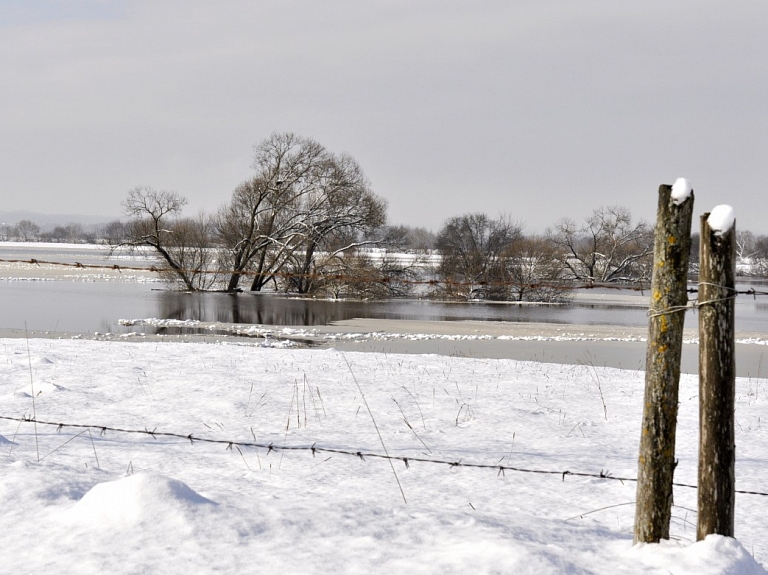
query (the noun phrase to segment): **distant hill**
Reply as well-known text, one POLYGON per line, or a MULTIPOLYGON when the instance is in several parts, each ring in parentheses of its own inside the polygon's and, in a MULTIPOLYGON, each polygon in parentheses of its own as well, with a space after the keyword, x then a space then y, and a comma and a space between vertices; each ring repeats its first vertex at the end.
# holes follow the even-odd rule
POLYGON ((29 211, 0 211, 0 224, 7 224, 11 225, 15 224, 21 220, 29 220, 35 223, 41 227, 41 231, 48 231, 58 225, 66 225, 72 223, 79 223, 86 227, 96 225, 103 224, 114 220, 121 219, 117 216, 99 215, 67 214, 47 214, 29 211))

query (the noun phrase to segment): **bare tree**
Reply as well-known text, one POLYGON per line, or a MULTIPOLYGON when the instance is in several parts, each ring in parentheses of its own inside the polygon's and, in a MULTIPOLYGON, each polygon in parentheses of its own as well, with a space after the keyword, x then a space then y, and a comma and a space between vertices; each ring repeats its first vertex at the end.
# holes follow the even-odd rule
POLYGON ((549 241, 561 251, 561 262, 571 279, 584 281, 607 282, 649 280, 651 272, 651 257, 653 249, 653 231, 645 221, 633 223, 630 211, 624 207, 612 206, 597 208, 582 226, 567 218, 560 221, 547 234, 549 241))
POLYGON ((290 133, 275 133, 256 146, 253 166, 256 171, 255 177, 237 187, 229 204, 218 213, 216 231, 224 249, 223 258, 233 270, 228 286, 230 292, 237 288, 241 276, 251 273, 254 277, 250 290, 256 291, 284 272, 294 275, 282 284, 289 290, 305 293, 311 292, 313 278, 318 272, 317 252, 324 251, 322 261, 330 261, 334 255, 372 242, 358 240, 359 235, 382 225, 385 220, 385 203, 372 192, 361 168, 354 159, 346 155, 335 156, 313 140, 290 133))
POLYGON ((464 299, 508 299, 508 286, 505 267, 505 259, 515 241, 522 237, 522 227, 505 216, 494 220, 482 213, 460 215, 449 219, 437 235, 436 247, 441 257, 441 262, 438 268, 438 275, 444 283, 442 294, 451 297, 458 297, 464 299))
POLYGON ((298 246, 299 233, 297 227, 298 212, 294 208, 296 199, 293 191, 284 185, 284 181, 272 182, 256 177, 237 187, 229 204, 220 210, 216 220, 216 234, 223 247, 221 260, 232 270, 226 291, 236 291, 241 277, 248 272, 254 274, 250 290, 257 291, 261 289, 285 263, 288 257, 298 246))
POLYGON ((330 256, 322 253, 317 256, 315 264, 317 272, 308 284, 311 295, 329 297, 336 299, 345 298, 351 298, 368 300, 389 298, 404 294, 398 293, 398 287, 403 287, 395 273, 390 274, 378 255, 351 249, 349 253, 342 252, 330 256))
POLYGON ((383 226, 367 236, 366 240, 375 243, 375 247, 356 247, 341 251, 321 252, 317 257, 315 265, 316 273, 311 284, 312 293, 336 298, 379 299, 405 297, 411 294, 414 282, 423 270, 421 258, 404 253, 408 244, 407 230, 401 226, 383 226))
POLYGON ((390 230, 388 233, 397 235, 401 237, 400 244, 404 251, 413 252, 426 253, 434 249, 436 236, 432 231, 422 227, 415 227, 403 225, 389 226, 390 230))
POLYGON ((65 242, 72 243, 79 243, 85 241, 85 233, 82 224, 75 222, 69 222, 64 228, 65 232, 62 238, 65 242))
POLYGON ((72 222, 66 225, 57 225, 51 231, 40 234, 40 238, 45 241, 75 243, 79 243, 87 241, 90 239, 86 234, 81 223, 72 222))
POLYGON ((40 227, 30 220, 25 219, 19 221, 15 226, 15 234, 21 241, 26 242, 33 241, 38 238, 40 231, 40 227))
POLYGON ((760 235, 755 240, 752 264, 752 274, 764 277, 768 277, 768 236, 764 235, 760 235))
POLYGON ((166 242, 167 250, 184 271, 183 277, 175 270, 165 273, 164 277, 169 281, 177 281, 183 288, 188 289, 190 284, 194 290, 209 290, 215 287, 219 279, 218 270, 214 269, 216 261, 216 252, 212 246, 212 224, 210 216, 202 213, 192 218, 181 218, 172 222, 166 242))
POLYGON ((505 255, 505 269, 510 299, 518 301, 557 303, 561 303, 570 300, 570 291, 565 289, 560 285, 565 276, 565 272, 558 258, 559 252, 546 238, 537 236, 520 237, 513 243, 505 255))
POLYGON ((298 222, 302 243, 301 249, 294 252, 291 271, 295 274, 291 279, 291 287, 299 293, 311 293, 313 278, 320 272, 315 257, 318 251, 323 250, 329 256, 377 243, 377 239, 360 239, 386 224, 386 202, 371 191, 368 181, 358 163, 349 155, 334 156, 329 154, 319 164, 315 173, 316 187, 300 197, 299 209, 301 216, 298 222))
POLYGON ((209 224, 204 216, 193 219, 178 219, 182 209, 187 202, 185 198, 175 192, 167 191, 157 191, 149 187, 138 187, 129 191, 127 199, 123 203, 126 215, 132 218, 126 226, 125 237, 119 245, 132 247, 147 246, 153 248, 163 263, 172 270, 165 276, 180 282, 185 289, 192 291, 209 288, 215 278, 211 278, 208 273, 212 257, 209 224))
POLYGON ((427 252, 434 249, 436 240, 436 234, 430 230, 422 227, 409 227, 408 230, 409 248, 416 251, 427 252))
POLYGON ((758 238, 750 231, 746 230, 737 230, 735 239, 736 275, 754 275, 756 271, 755 265, 758 253, 756 246, 758 238))
POLYGON ((125 224, 119 220, 114 220, 106 224, 105 224, 100 234, 103 240, 109 245, 117 245, 121 243, 125 236, 125 224))
POLYGON ((739 230, 736 234, 736 254, 737 262, 743 263, 754 255, 756 238, 752 232, 747 230, 739 230))
POLYGON ((44 232, 40 233, 40 240, 46 242, 64 242, 68 234, 67 229, 63 226, 55 226, 52 231, 44 232))

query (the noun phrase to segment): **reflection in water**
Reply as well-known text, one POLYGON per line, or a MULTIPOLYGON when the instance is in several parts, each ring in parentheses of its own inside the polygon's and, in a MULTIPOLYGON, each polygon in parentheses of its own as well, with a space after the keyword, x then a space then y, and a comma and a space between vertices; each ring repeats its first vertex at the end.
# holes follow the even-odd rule
POLYGON ((168 319, 189 320, 244 324, 269 324, 303 326, 323 325, 331 322, 360 316, 354 305, 349 303, 295 299, 262 294, 258 295, 247 294, 231 295, 215 293, 186 293, 164 292, 159 299, 159 316, 168 319))
MULTIPOLYGON (((566 305, 521 305, 502 303, 458 303, 417 300, 395 300, 383 302, 340 301, 302 299, 270 294, 240 293, 242 294, 158 292, 158 309, 154 316, 171 319, 246 324, 301 326, 327 325, 334 322, 357 318, 444 321, 478 320, 493 321, 534 322, 562 324, 646 326, 648 322, 647 308, 636 305, 610 305, 576 302, 566 305)), ((737 329, 744 331, 768 332, 768 315, 766 306, 748 297, 737 301, 737 329)), ((697 328, 699 315, 690 312, 686 317, 686 327, 697 328)))
POLYGON ((265 294, 239 294, 162 292, 159 298, 158 317, 170 319, 233 323, 302 326, 325 325, 333 322, 355 318, 398 319, 437 321, 481 320, 562 323, 607 323, 635 325, 647 322, 644 308, 623 306, 581 305, 555 306, 526 306, 486 303, 457 303, 414 300, 397 300, 382 302, 336 301, 304 299, 265 294))
MULTIPOLYGON (((184 293, 153 289, 151 285, 113 282, 22 282, 0 281, 0 328, 61 331, 85 333, 97 331, 101 332, 148 331, 150 327, 123 328, 118 323, 118 319, 140 319, 153 318, 245 324, 304 326, 326 325, 333 322, 357 318, 445 321, 480 320, 592 325, 597 324, 637 326, 647 325, 646 309, 642 306, 632 306, 574 303, 562 306, 519 305, 498 303, 452 303, 415 300, 397 300, 382 302, 307 300, 267 294, 184 293)), ((736 308, 736 331, 768 332, 768 306, 762 298, 738 297, 736 308)), ((697 313, 686 313, 686 327, 695 328, 698 322, 697 313)))

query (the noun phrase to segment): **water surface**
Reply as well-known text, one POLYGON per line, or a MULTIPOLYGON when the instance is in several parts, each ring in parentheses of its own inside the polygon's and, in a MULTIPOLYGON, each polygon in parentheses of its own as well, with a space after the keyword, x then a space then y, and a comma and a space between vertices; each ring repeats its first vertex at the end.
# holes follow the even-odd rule
MULTIPOLYGON (((159 284, 110 282, 44 281, 0 281, 0 328, 25 329, 53 331, 119 333, 128 330, 151 331, 150 327, 126 328, 119 325, 117 320, 152 318, 234 323, 303 326, 325 325, 337 321, 358 318, 451 321, 471 320, 533 322, 564 324, 645 326, 647 322, 646 308, 641 305, 618 305, 575 302, 567 305, 520 305, 500 303, 452 303, 421 300, 396 300, 381 302, 310 300, 267 294, 186 293, 166 290, 159 284)), ((768 301, 741 296, 737 301, 737 330, 768 333, 768 301)), ((696 327, 698 318, 694 312, 687 312, 685 326, 696 327)))
MULTIPOLYGON (((82 333, 140 331, 150 332, 154 329, 146 326, 128 328, 119 325, 118 320, 151 318, 268 325, 313 326, 357 318, 441 321, 477 320, 592 325, 647 326, 647 299, 634 291, 594 290, 578 293, 572 304, 563 305, 520 305, 505 303, 448 303, 413 299, 376 302, 309 300, 270 294, 183 293, 169 290, 161 283, 136 283, 116 281, 16 281, 7 278, 0 280, 0 328, 39 330, 82 333)), ((110 254, 107 247, 46 244, 24 244, 2 243, 0 247, 0 259, 34 259, 70 263, 115 264, 149 267, 154 259, 140 255, 110 254)), ((768 333, 768 297, 739 296, 736 305, 737 330, 768 333)), ((695 312, 686 312, 686 327, 696 327, 698 318, 695 312)), ((766 289, 765 281, 749 284, 759 289, 766 289)))

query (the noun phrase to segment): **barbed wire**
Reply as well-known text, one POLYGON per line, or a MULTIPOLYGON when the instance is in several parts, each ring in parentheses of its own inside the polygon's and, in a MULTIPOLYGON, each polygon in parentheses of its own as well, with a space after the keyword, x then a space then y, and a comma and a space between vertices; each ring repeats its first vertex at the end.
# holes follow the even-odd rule
MULTIPOLYGON (((379 283, 385 284, 394 283, 435 286, 444 284, 454 287, 476 286, 483 287, 499 287, 513 285, 530 289, 545 288, 561 290, 598 289, 624 290, 642 292, 650 289, 650 282, 623 283, 588 281, 576 281, 568 283, 546 281, 534 282, 500 281, 464 281, 431 279, 423 280, 385 276, 364 276, 335 273, 260 272, 251 270, 176 268, 152 265, 148 266, 130 266, 115 264, 85 264, 78 262, 59 262, 32 258, 30 259, 0 259, 0 263, 17 263, 33 265, 47 265, 67 267, 78 269, 112 270, 120 272, 127 271, 134 271, 160 273, 190 273, 216 275, 237 275, 247 277, 260 277, 288 279, 317 279, 343 281, 379 283)), ((768 291, 761 291, 751 288, 744 290, 733 290, 737 295, 768 295, 768 291)), ((698 288, 688 288, 686 293, 698 293, 698 288)))
POLYGON ((33 265, 47 265, 67 267, 79 269, 113 270, 118 272, 132 271, 179 274, 177 273, 216 275, 237 275, 245 277, 251 277, 291 279, 312 279, 389 284, 429 285, 427 286, 448 285, 455 287, 470 286, 489 287, 498 287, 514 285, 530 289, 545 288, 564 290, 587 289, 595 289, 599 288, 619 290, 627 290, 643 292, 649 289, 649 283, 639 282, 635 285, 591 281, 567 284, 547 281, 537 282, 496 281, 463 281, 430 279, 424 280, 378 275, 363 276, 330 272, 326 273, 264 272, 250 270, 177 268, 153 265, 147 266, 128 266, 116 264, 85 264, 78 262, 61 262, 33 259, 0 259, 0 263, 17 263, 33 265))
MULTIPOLYGON (((768 292, 759 292, 751 288, 747 290, 738 290, 733 287, 707 282, 698 282, 698 286, 705 285, 719 289, 728 291, 732 294, 727 296, 703 301, 696 300, 688 300, 685 305, 672 306, 659 310, 650 310, 646 313, 649 318, 653 318, 674 313, 691 310, 696 310, 707 305, 736 299, 738 295, 754 295, 756 300, 756 295, 768 295, 768 292)), ((688 293, 699 293, 699 288, 690 288, 685 291, 688 293)))
MULTIPOLYGON (((420 285, 433 287, 443 285, 454 288, 467 287, 485 287, 489 288, 514 286, 526 289, 548 289, 566 291, 601 289, 633 291, 642 293, 650 289, 650 282, 622 283, 590 281, 575 281, 571 283, 549 281, 523 282, 511 280, 505 281, 463 281, 440 279, 416 279, 377 275, 364 276, 338 273, 261 272, 250 270, 176 268, 154 265, 146 266, 128 266, 116 264, 84 264, 80 262, 60 262, 31 258, 29 259, 0 259, 0 263, 18 263, 38 266, 47 265, 83 269, 145 272, 179 274, 234 275, 257 278, 302 279, 364 283, 420 285)), ((768 291, 751 288, 740 290, 718 286, 732 291, 734 297, 738 295, 768 296, 768 291)), ((686 306, 676 306, 653 314, 658 315, 695 308, 710 302, 697 303, 692 299, 686 306)), ((699 288, 688 288, 685 293, 694 294, 699 293, 699 288)))
MULTIPOLYGON (((238 447, 267 449, 268 454, 273 451, 296 452, 300 451, 311 452, 314 458, 318 453, 340 454, 358 458, 364 462, 367 458, 402 462, 408 469, 413 462, 428 464, 446 465, 452 468, 470 468, 496 470, 498 475, 504 475, 507 471, 521 473, 560 476, 563 482, 567 476, 626 482, 637 482, 637 478, 613 476, 610 472, 602 470, 598 473, 583 472, 566 470, 552 470, 534 469, 500 464, 476 463, 468 463, 461 460, 454 460, 423 457, 399 456, 366 451, 352 448, 348 449, 318 446, 316 442, 311 445, 291 445, 223 439, 214 439, 195 436, 191 433, 187 434, 144 429, 127 429, 101 425, 57 422, 45 421, 29 417, 0 416, 0 420, 4 420, 22 423, 35 423, 40 425, 55 426, 58 434, 63 428, 85 429, 99 431, 99 438, 109 432, 146 435, 153 438, 164 437, 187 440, 193 446, 195 442, 227 446, 227 450, 238 447)), ((763 496, 768 496, 768 492, 741 490, 736 489, 735 493, 763 496)), ((697 489, 698 485, 674 482, 673 486, 686 488, 697 489)))

